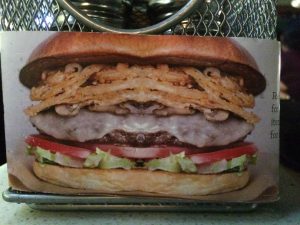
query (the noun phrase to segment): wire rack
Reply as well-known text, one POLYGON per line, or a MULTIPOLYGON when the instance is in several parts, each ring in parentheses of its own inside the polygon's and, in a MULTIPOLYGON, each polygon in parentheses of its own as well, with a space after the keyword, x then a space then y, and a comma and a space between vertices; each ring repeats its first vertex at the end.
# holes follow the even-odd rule
MULTIPOLYGON (((276 0, 203 0, 190 16, 184 18, 176 25, 163 32, 169 34, 192 35, 217 36, 231 36, 242 37, 263 38, 272 39, 276 38, 276 0)), ((80 22, 68 11, 62 8, 56 0, 0 0, 0 7, 1 29, 5 31, 37 30, 52 31, 93 31, 90 27, 80 22)), ((132 28, 138 24, 142 24, 146 21, 135 21, 130 24, 130 19, 124 28, 132 28)), ((140 15, 135 18, 144 18, 140 15)), ((128 18, 134 18, 131 14, 128 18)), ((130 10, 133 12, 138 10, 130 10)))

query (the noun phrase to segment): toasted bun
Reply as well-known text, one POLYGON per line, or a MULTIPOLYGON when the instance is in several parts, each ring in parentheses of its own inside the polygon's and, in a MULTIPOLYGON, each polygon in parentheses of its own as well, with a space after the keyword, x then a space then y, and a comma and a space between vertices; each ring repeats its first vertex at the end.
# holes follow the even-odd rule
POLYGON ((245 85, 249 92, 254 94, 258 94, 264 90, 266 85, 266 81, 260 73, 254 60, 245 49, 229 38, 181 36, 158 35, 154 36, 139 35, 88 33, 71 33, 58 33, 52 36, 40 44, 34 51, 30 57, 27 65, 21 70, 20 77, 21 82, 27 87, 31 87, 37 84, 40 79, 42 71, 64 65, 73 62, 77 62, 84 65, 94 63, 115 63, 120 62, 134 64, 163 64, 193 66, 201 67, 214 66, 233 75, 239 75, 244 77, 245 85))
POLYGON ((95 190, 100 193, 114 193, 123 192, 155 193, 168 196, 196 196, 213 194, 226 192, 242 188, 248 183, 249 177, 248 170, 241 173, 227 173, 216 175, 181 174, 158 171, 112 169, 108 170, 94 169, 86 169, 70 168, 53 165, 41 164, 35 161, 33 168, 36 175, 41 179, 60 186, 69 187, 79 189, 84 189, 95 190))

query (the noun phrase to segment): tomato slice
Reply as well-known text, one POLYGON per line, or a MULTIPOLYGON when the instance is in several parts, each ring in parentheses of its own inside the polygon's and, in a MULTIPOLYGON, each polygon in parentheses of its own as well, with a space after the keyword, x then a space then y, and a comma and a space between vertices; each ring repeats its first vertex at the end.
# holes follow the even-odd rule
POLYGON ((36 147, 40 147, 44 149, 48 150, 52 152, 56 152, 76 158, 83 159, 87 158, 88 156, 92 151, 87 149, 66 145, 52 141, 46 138, 45 138, 41 135, 31 135, 26 138, 25 141, 28 145, 36 147))
POLYGON ((184 151, 186 155, 195 154, 199 153, 201 151, 197 149, 191 149, 186 147, 168 146, 159 146, 145 147, 143 148, 139 147, 121 146, 109 144, 86 143, 76 142, 68 142, 67 144, 59 143, 59 140, 49 137, 41 135, 31 135, 26 138, 25 142, 32 146, 38 146, 47 150, 54 152, 59 152, 63 154, 77 158, 86 158, 90 153, 95 151, 97 147, 98 148, 111 154, 120 157, 135 159, 145 159, 162 158, 167 157, 171 154, 177 154, 184 151))
POLYGON ((242 144, 234 147, 228 148, 226 148, 222 150, 211 152, 197 154, 189 155, 189 158, 196 164, 202 164, 214 162, 219 161, 224 159, 229 160, 233 158, 235 158, 245 154, 248 155, 252 155, 256 153, 257 149, 254 144, 250 143, 244 143, 242 144))
POLYGON ((120 146, 116 145, 100 144, 90 143, 76 143, 76 146, 87 149, 95 151, 97 147, 103 151, 110 152, 110 154, 121 157, 129 158, 134 159, 145 159, 162 158, 167 157, 171 154, 177 154, 181 152, 185 152, 186 155, 199 153, 200 151, 196 149, 190 149, 185 147, 169 146, 163 146, 141 147, 120 146))
POLYGON ((226 149, 210 152, 200 152, 204 150, 198 149, 191 149, 186 147, 166 146, 157 146, 141 148, 139 147, 121 146, 115 145, 101 144, 91 143, 69 142, 68 144, 58 143, 58 140, 46 136, 40 135, 31 135, 26 138, 25 142, 32 146, 38 146, 44 149, 48 150, 52 152, 57 152, 76 158, 83 159, 87 158, 89 154, 93 152, 98 148, 103 151, 110 152, 110 154, 121 157, 135 159, 145 159, 162 158, 167 157, 171 154, 177 154, 183 152, 196 164, 202 164, 209 163, 217 161, 224 159, 228 160, 245 154, 252 155, 256 153, 257 149, 253 144, 249 143, 245 143, 232 146, 226 149))

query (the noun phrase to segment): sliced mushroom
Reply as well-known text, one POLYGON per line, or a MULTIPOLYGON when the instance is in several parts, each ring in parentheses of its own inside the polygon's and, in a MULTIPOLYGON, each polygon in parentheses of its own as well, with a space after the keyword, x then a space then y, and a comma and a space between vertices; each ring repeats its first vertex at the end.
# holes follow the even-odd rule
POLYGON ((195 113, 195 110, 190 108, 176 108, 170 107, 166 107, 162 109, 158 109, 154 111, 154 114, 157 115, 161 116, 176 115, 189 115, 195 113))
POLYGON ((160 109, 162 109, 164 106, 158 103, 144 104, 137 104, 130 102, 126 102, 121 104, 120 103, 120 107, 125 108, 123 109, 128 109, 130 113, 135 114, 152 114, 155 110, 160 109))
POLYGON ((210 121, 222 121, 226 120, 229 116, 229 112, 222 110, 206 109, 204 109, 203 112, 206 119, 210 121))
POLYGON ((129 110, 127 109, 122 108, 116 105, 108 106, 103 106, 95 104, 96 105, 92 105, 88 106, 88 108, 90 111, 103 112, 109 112, 117 114, 125 114, 129 113, 129 110))
POLYGON ((65 116, 74 116, 78 114, 80 110, 80 106, 77 104, 71 104, 73 105, 66 104, 62 104, 64 105, 59 105, 55 106, 55 112, 60 115, 65 116))

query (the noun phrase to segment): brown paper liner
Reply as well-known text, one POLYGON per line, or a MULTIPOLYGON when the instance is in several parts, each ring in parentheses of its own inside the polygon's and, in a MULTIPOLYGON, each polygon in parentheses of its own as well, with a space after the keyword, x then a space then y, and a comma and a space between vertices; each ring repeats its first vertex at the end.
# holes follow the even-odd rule
POLYGON ((277 173, 276 169, 276 159, 273 155, 265 153, 261 153, 258 160, 258 164, 250 167, 250 171, 251 177, 247 186, 242 189, 225 193, 202 196, 172 196, 153 193, 131 192, 101 193, 92 190, 76 189, 58 186, 53 184, 42 181, 34 175, 31 167, 33 158, 27 160, 25 162, 20 159, 9 163, 9 180, 11 187, 15 190, 33 192, 50 193, 70 195, 95 195, 99 196, 104 195, 114 196, 118 195, 127 196, 140 196, 178 198, 191 199, 207 201, 232 202, 266 202, 278 200, 277 173), (274 157, 274 160, 269 160, 274 157))

